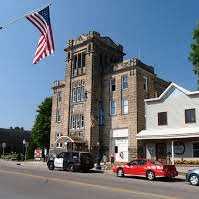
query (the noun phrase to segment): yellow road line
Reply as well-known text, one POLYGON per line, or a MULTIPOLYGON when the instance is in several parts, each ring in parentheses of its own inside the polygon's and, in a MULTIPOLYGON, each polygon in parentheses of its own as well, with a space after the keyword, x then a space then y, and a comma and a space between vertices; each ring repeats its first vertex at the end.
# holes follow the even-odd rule
POLYGON ((81 182, 70 180, 68 181, 63 179, 51 177, 48 177, 35 175, 28 173, 16 172, 14 171, 0 170, 0 173, 13 174, 17 175, 21 175, 37 179, 46 180, 60 183, 64 185, 69 184, 79 185, 81 186, 93 188, 98 188, 110 191, 117 192, 127 193, 134 194, 142 196, 146 196, 151 198, 152 197, 160 199, 177 199, 176 197, 172 197, 159 194, 150 193, 148 192, 144 192, 132 190, 127 189, 123 188, 119 188, 107 186, 100 185, 87 183, 83 182, 81 182))

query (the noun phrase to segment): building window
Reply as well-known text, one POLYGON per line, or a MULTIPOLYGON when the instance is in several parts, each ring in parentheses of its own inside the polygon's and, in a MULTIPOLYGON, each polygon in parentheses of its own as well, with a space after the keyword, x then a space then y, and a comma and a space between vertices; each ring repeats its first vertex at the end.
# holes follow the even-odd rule
POLYGON ((80 115, 76 116, 76 129, 80 129, 81 119, 80 121, 80 116, 78 116, 80 115))
POLYGON ((122 90, 124 90, 128 88, 128 75, 126 74, 127 75, 123 75, 122 78, 122 90))
POLYGON ((72 94, 72 101, 75 102, 83 102, 85 98, 85 95, 84 82, 82 79, 81 81, 75 82, 73 83, 72 94))
POLYGON ((199 157, 199 142, 195 143, 193 143, 193 157, 199 157))
POLYGON ((85 67, 86 58, 86 54, 85 51, 83 52, 78 53, 73 56, 73 76, 80 75, 82 74, 83 70, 77 70, 77 68, 81 69, 81 68, 85 67))
POLYGON ((62 121, 61 120, 60 110, 57 110, 56 113, 56 121, 57 123, 62 121))
POLYGON ((81 119, 81 126, 79 127, 84 128, 84 116, 82 115, 80 115, 81 119))
POLYGON ((58 92, 57 95, 57 104, 61 102, 62 99, 61 92, 58 92))
POLYGON ((71 128, 74 129, 76 128, 76 121, 75 117, 77 116, 74 115, 72 116, 71 117, 71 128))
POLYGON ((185 112, 185 123, 195 123, 196 122, 195 109, 186 109, 185 112))
POLYGON ((116 103, 113 99, 110 103, 110 114, 112 115, 116 115, 116 103))
POLYGON ((69 61, 71 57, 70 56, 70 52, 68 52, 68 61, 69 61))
POLYGON ((74 88, 72 90, 72 101, 75 102, 77 101, 77 90, 78 89, 74 88))
POLYGON ((128 114, 128 100, 124 98, 122 100, 122 114, 128 114))
POLYGON ((116 78, 114 78, 110 80, 110 91, 112 92, 116 90, 115 79, 116 78))
POLYGON ((81 68, 81 60, 82 62, 81 58, 82 56, 81 55, 83 54, 79 53, 78 56, 78 68, 81 68))
POLYGON ((58 147, 62 147, 62 143, 59 142, 55 145, 58 147))
POLYGON ((148 89, 148 78, 145 76, 143 76, 144 82, 144 91, 146 91, 147 93, 148 89))
POLYGON ((71 129, 83 129, 84 127, 84 116, 81 114, 77 115, 72 115, 71 118, 71 129))
POLYGON ((81 87, 77 87, 76 90, 77 88, 77 102, 80 102, 82 97, 81 98, 82 94, 81 91, 82 93, 82 91, 81 87))
POLYGON ((167 125, 167 112, 159 112, 158 115, 158 125, 167 125))
POLYGON ((85 67, 86 54, 84 51, 82 54, 82 67, 85 67))
POLYGON ((61 138, 61 133, 59 132, 57 133, 56 134, 56 138, 57 140, 60 136, 61 138))
POLYGON ((56 132, 55 136, 55 140, 56 142, 58 140, 57 145, 59 141, 61 141, 57 139, 60 138, 62 136, 61 132, 57 131, 59 132, 56 132))
POLYGON ((73 69, 77 69, 77 55, 75 55, 73 61, 73 69))

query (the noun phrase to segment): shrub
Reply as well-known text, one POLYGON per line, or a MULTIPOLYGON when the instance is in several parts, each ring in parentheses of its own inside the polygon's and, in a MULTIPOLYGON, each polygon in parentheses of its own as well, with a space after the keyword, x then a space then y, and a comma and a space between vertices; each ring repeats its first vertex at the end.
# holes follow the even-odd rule
POLYGON ((199 165, 199 160, 176 160, 175 163, 177 165, 182 165, 180 164, 185 165, 199 165))
POLYGON ((23 160, 24 156, 23 154, 19 153, 20 154, 14 153, 9 153, 11 154, 7 154, 1 155, 1 159, 10 160, 19 160, 17 161, 22 160, 23 160))

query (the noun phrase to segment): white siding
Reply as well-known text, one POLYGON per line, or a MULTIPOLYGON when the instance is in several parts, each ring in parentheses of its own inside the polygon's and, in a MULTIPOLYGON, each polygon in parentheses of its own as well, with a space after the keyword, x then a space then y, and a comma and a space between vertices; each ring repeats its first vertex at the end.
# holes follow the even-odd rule
POLYGON ((147 102, 145 103, 146 119, 146 129, 148 130, 153 129, 174 128, 192 127, 199 126, 199 96, 193 95, 187 95, 181 91, 176 88, 169 93, 165 99, 159 101, 147 102), (189 124, 185 124, 185 109, 191 109, 193 108, 197 109, 196 110, 196 123, 189 124), (167 112, 167 119, 168 125, 162 126, 158 126, 158 112, 167 112))

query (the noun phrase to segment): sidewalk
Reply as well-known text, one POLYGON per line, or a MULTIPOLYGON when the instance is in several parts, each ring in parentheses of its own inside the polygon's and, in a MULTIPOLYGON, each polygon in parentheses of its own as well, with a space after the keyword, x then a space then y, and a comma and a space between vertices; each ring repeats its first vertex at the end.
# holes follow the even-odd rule
POLYGON ((179 173, 180 174, 185 175, 186 174, 188 170, 193 170, 191 169, 199 168, 199 165, 195 166, 190 166, 192 165, 188 166, 190 165, 184 165, 180 166, 176 165, 176 168, 179 173))
POLYGON ((0 159, 0 166, 4 166, 15 167, 17 166, 29 168, 47 168, 46 162, 38 161, 18 161, 6 160, 0 159))

